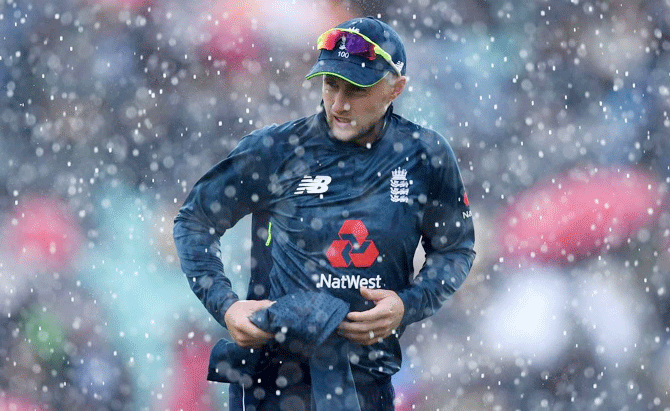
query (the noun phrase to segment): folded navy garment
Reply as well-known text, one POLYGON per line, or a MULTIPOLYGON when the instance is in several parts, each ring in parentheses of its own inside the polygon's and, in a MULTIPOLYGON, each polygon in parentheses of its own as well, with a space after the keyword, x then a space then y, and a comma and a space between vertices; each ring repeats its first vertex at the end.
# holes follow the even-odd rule
POLYGON ((275 335, 275 342, 270 344, 262 350, 255 350, 239 347, 235 343, 223 339, 216 344, 211 353, 208 380, 230 383, 237 383, 246 388, 251 386, 255 374, 263 370, 276 349, 284 349, 296 352, 297 347, 305 357, 309 357, 313 401, 317 411, 360 411, 349 360, 349 341, 334 333, 339 323, 343 321, 349 311, 349 303, 323 292, 308 292, 302 291, 278 298, 274 304, 253 314, 249 319, 258 327, 275 335))
POLYGON ((262 360, 267 353, 264 350, 244 348, 231 341, 224 339, 220 339, 215 345, 212 350, 210 356, 208 374, 207 379, 211 381, 230 383, 237 383, 248 389, 252 384, 252 376, 259 370, 262 360))
POLYGON ((336 329, 339 324, 346 316, 349 310, 349 304, 324 292, 308 292, 302 291, 297 293, 286 295, 277 299, 275 303, 267 308, 256 312, 249 318, 256 326, 268 332, 279 335, 279 340, 298 340, 306 346, 314 346, 322 344, 336 329))

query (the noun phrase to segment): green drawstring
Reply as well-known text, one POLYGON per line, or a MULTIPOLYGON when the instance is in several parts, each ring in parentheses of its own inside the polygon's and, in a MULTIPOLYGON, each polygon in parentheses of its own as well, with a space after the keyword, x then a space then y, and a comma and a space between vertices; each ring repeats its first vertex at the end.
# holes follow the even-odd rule
POLYGON ((269 246, 271 242, 271 234, 272 224, 273 223, 269 222, 268 230, 268 234, 267 239, 265 243, 265 246, 269 246))

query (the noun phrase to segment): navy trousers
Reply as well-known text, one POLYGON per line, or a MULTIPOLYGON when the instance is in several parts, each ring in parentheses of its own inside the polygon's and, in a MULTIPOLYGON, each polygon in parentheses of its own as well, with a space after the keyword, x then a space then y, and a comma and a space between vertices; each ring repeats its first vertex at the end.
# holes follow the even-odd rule
MULTIPOLYGON (((271 364, 262 374, 258 375, 254 385, 244 390, 239 384, 230 384, 229 395, 230 411, 308 411, 312 410, 311 387, 311 380, 309 366, 304 358, 294 357, 286 357, 279 359, 273 359, 271 364), (251 396, 254 398, 253 405, 249 405, 251 396), (243 402, 247 404, 245 409, 243 402)), ((389 376, 383 379, 359 378, 354 375, 359 403, 362 411, 393 411, 395 393, 389 376)))

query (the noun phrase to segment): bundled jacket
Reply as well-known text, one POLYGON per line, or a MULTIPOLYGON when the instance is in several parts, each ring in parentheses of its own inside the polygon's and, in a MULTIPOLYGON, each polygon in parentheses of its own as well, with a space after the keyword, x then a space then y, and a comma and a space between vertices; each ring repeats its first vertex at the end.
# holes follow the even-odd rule
MULTIPOLYGON (((281 355, 281 350, 298 352, 310 365, 312 395, 315 411, 337 410, 342 411, 360 411, 353 374, 350 366, 349 341, 333 333, 349 311, 349 304, 324 292, 297 291, 276 299, 275 304, 252 315, 250 320, 258 327, 277 336, 275 341, 268 344, 262 349, 251 349, 240 347, 233 342, 222 339, 216 344, 211 353, 208 374, 208 380, 229 383, 237 383, 246 388, 252 387, 256 375, 261 374, 269 364, 271 355, 281 355)), ((256 398, 249 396, 245 401, 245 405, 255 405, 256 398)))
POLYGON ((196 183, 175 220, 174 237, 183 270, 193 291, 216 320, 225 327, 224 313, 238 298, 224 272, 220 256, 219 238, 246 214, 253 213, 252 274, 248 298, 278 298, 301 291, 323 292, 346 302, 352 312, 372 309, 373 303, 361 298, 360 287, 389 289, 396 291, 404 303, 405 313, 397 333, 376 344, 364 347, 352 343, 350 349, 357 361, 351 365, 357 371, 373 378, 390 376, 399 370, 402 361, 398 339, 407 325, 432 315, 463 284, 474 258, 474 232, 470 208, 454 153, 443 136, 394 114, 391 106, 385 116, 385 125, 380 138, 367 147, 331 138, 324 112, 279 125, 268 126, 245 136, 234 150, 196 183), (426 262, 414 279, 413 257, 420 240, 426 253, 426 262))

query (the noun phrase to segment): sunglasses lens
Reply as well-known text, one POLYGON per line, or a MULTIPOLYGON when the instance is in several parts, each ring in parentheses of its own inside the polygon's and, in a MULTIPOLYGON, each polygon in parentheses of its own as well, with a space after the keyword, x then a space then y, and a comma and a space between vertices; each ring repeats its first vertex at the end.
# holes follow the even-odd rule
POLYGON ((350 33, 347 33, 345 42, 347 51, 350 53, 355 54, 366 53, 370 48, 371 44, 361 37, 350 33))
POLYGON ((323 44, 319 46, 319 48, 323 48, 329 50, 330 50, 334 49, 337 42, 342 36, 342 32, 338 30, 331 30, 325 37, 323 40, 323 44))
POLYGON ((370 60, 374 60, 377 56, 374 44, 362 37, 354 33, 342 31, 336 29, 332 29, 320 37, 317 45, 318 49, 333 50, 341 38, 344 43, 347 53, 360 55, 370 60))

